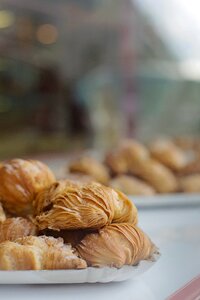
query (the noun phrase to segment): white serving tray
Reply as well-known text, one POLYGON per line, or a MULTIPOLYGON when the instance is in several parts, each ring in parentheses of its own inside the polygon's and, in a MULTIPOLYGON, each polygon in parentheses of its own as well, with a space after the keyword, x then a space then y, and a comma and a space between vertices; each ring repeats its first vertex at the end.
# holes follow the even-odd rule
POLYGON ((200 207, 200 194, 185 194, 181 193, 179 194, 167 194, 165 195, 159 194, 151 196, 135 196, 131 195, 127 196, 133 201, 137 208, 142 208, 171 207, 195 206, 199 205, 200 207))
POLYGON ((123 281, 132 278, 136 277, 146 271, 155 264, 156 261, 160 256, 155 254, 154 261, 142 261, 136 266, 125 266, 119 269, 115 268, 106 267, 102 268, 97 268, 89 267, 85 269, 79 270, 58 270, 28 271, 0 271, 0 284, 61 284, 84 283, 105 283, 115 281, 123 281))

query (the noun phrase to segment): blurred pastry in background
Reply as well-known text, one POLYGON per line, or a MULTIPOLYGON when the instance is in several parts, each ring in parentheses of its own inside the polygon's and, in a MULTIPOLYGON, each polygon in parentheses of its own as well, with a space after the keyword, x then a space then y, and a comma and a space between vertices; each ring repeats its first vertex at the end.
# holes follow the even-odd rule
POLYGON ((155 192, 154 188, 149 185, 145 182, 135 177, 127 175, 119 175, 111 180, 109 184, 113 188, 121 190, 124 193, 128 195, 151 195, 155 194, 155 192))
POLYGON ((6 240, 13 241, 19 238, 26 236, 32 235, 36 235, 37 232, 36 227, 31 221, 21 217, 16 217, 18 218, 8 218, 3 222, 0 223, 0 243, 6 241, 6 240))
POLYGON ((182 176, 179 180, 180 191, 186 193, 200 193, 200 174, 192 174, 194 175, 190 175, 183 177, 182 176))
POLYGON ((84 174, 90 176, 95 180, 103 184, 107 184, 109 180, 109 174, 108 169, 104 165, 93 158, 89 157, 82 157, 78 159, 71 162, 68 167, 68 171, 71 173, 84 174))
POLYGON ((6 216, 5 212, 1 203, 0 204, 0 223, 6 220, 6 216))
POLYGON ((55 177, 51 170, 46 165, 41 162, 34 160, 12 159, 13 160, 5 161, 0 167, 0 200, 7 211, 12 214, 18 216, 24 216, 32 213, 32 203, 37 193, 55 181, 55 177))
POLYGON ((200 157, 197 157, 197 158, 188 163, 188 164, 179 171, 179 175, 184 175, 197 174, 199 173, 200 175, 200 157))
POLYGON ((92 177, 92 176, 84 174, 78 173, 67 173, 65 176, 65 180, 67 180, 79 183, 90 183, 96 180, 92 177))
POLYGON ((101 229, 96 233, 92 233, 85 236, 76 248, 81 257, 86 260, 89 266, 98 267, 102 267, 107 266, 119 268, 125 265, 135 265, 141 260, 151 259, 156 250, 154 245, 145 233, 136 226, 126 223, 122 223, 120 224, 113 224, 106 226, 101 229))
POLYGON ((177 146, 171 141, 167 139, 158 139, 150 144, 149 147, 150 152, 152 156, 152 157, 156 159, 168 167, 173 170, 176 171, 181 169, 186 165, 187 161, 185 153, 177 146))

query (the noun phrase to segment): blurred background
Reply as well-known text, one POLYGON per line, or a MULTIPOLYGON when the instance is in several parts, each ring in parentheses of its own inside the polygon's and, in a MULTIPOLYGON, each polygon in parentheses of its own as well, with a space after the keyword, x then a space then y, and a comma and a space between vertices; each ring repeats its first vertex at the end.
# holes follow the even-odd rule
POLYGON ((77 149, 97 148, 103 151, 113 146, 123 137, 134 137, 147 141, 159 135, 179 136, 184 135, 200 135, 200 21, 199 16, 200 2, 196 0, 85 0, 1 0, 0 5, 0 159, 16 156, 33 155, 40 153, 63 153, 77 149))

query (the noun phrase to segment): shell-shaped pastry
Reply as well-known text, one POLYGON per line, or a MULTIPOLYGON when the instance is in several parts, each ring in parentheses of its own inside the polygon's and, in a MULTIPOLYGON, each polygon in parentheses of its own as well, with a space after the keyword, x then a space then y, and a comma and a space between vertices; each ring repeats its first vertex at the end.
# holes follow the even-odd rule
POLYGON ((185 166, 187 161, 184 152, 177 146, 171 141, 166 139, 160 139, 150 144, 150 152, 153 157, 171 169, 175 171, 179 170, 185 166))
POLYGON ((155 192, 154 188, 145 182, 133 176, 123 175, 118 175, 118 176, 112 179, 109 184, 112 188, 117 189, 128 195, 151 195, 155 194, 155 192))
POLYGON ((6 215, 3 208, 1 202, 0 204, 0 223, 6 220, 6 215))
POLYGON ((34 160, 13 159, 9 161, 4 162, 0 168, 0 200, 3 204, 5 208, 8 212, 18 216, 24 216, 32 212, 32 202, 38 192, 47 187, 55 181, 55 177, 49 168, 44 164, 38 161, 34 160))
POLYGON ((67 269, 79 269, 86 268, 87 265, 85 261, 77 256, 76 251, 69 245, 64 245, 62 239, 55 239, 51 237, 30 237, 32 236, 20 239, 19 239, 14 242, 8 241, 4 242, 0 244, 0 270, 44 270, 67 269))
POLYGON ((13 241, 17 239, 25 236, 34 235, 36 234, 36 226, 30 221, 26 219, 21 217, 16 217, 18 218, 8 218, 3 222, 0 223, 0 243, 5 241, 8 240, 13 241))
POLYGON ((36 223, 41 230, 46 229, 60 230, 61 229, 96 229, 112 222, 116 222, 121 220, 129 222, 137 222, 137 210, 131 201, 124 195, 110 188, 97 183, 85 184, 78 185, 77 183, 72 183, 65 181, 53 183, 49 188, 39 193, 34 202, 36 218, 35 217, 36 223))
POLYGON ((69 165, 69 172, 74 173, 83 174, 91 176, 93 179, 93 181, 95 181, 105 184, 109 181, 109 173, 107 169, 104 165, 93 158, 89 157, 82 157, 74 161, 72 161, 69 165))
POLYGON ((87 262, 89 266, 98 267, 102 267, 107 266, 120 268, 124 265, 135 265, 141 260, 147 260, 152 258, 156 250, 156 248, 151 241, 143 231, 137 227, 131 224, 125 223, 119 224, 112 224, 104 227, 97 232, 99 233, 93 233, 89 234, 78 244, 76 248, 79 253, 87 262))

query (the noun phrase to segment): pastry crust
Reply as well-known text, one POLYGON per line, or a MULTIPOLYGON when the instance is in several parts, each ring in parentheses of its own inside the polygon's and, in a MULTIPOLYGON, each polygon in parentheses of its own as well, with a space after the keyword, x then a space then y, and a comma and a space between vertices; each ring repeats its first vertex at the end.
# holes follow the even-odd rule
POLYGON ((7 211, 17 216, 25 216, 32 213, 32 202, 38 192, 44 188, 48 186, 55 181, 55 177, 49 168, 44 164, 38 161, 32 160, 13 159, 9 161, 4 162, 0 169, 0 179, 1 183, 0 188, 0 199, 4 206, 7 211))
POLYGON ((32 235, 36 235, 37 229, 36 231, 36 226, 30 221, 24 218, 20 217, 16 218, 8 218, 3 222, 0 223, 0 243, 5 241, 8 240, 13 241, 19 238, 26 236, 32 235))
POLYGON ((77 256, 76 252, 72 249, 71 245, 67 245, 63 244, 63 240, 61 238, 57 239, 50 237, 43 236, 41 237, 33 237, 32 236, 18 239, 14 242, 8 241, 0 244, 0 270, 44 270, 67 269, 79 269, 86 268, 87 266, 86 262, 82 259, 77 256))
POLYGON ((97 183, 79 185, 76 183, 64 181, 54 183, 51 187, 39 193, 34 202, 36 218, 35 217, 36 223, 41 230, 46 229, 60 230, 61 229, 96 229, 112 222, 116 222, 121 220, 129 222, 137 222, 137 210, 134 205, 126 196, 119 192, 117 192, 110 188, 97 183))
POLYGON ((126 223, 120 224, 113 224, 106 226, 101 229, 96 233, 89 234, 80 242, 76 248, 79 253, 87 262, 89 266, 98 267, 102 267, 107 266, 120 268, 124 265, 136 265, 141 260, 146 260, 151 259, 156 250, 155 246, 153 244, 144 232, 136 226, 126 223))
POLYGON ((0 202, 0 223, 6 220, 6 215, 3 208, 2 204, 0 202))
POLYGON ((192 174, 194 175, 189 175, 181 178, 179 179, 180 191, 187 193, 199 193, 200 191, 200 174, 192 174))
POLYGON ((196 174, 200 173, 200 157, 199 157, 195 159, 190 162, 184 167, 180 170, 178 174, 181 175, 189 175, 196 174))
POLYGON ((150 152, 152 156, 153 157, 171 169, 175 171, 179 170, 185 166, 187 161, 184 152, 171 141, 166 139, 160 139, 150 144, 150 152))
POLYGON ((110 181, 110 186, 113 188, 120 190, 124 193, 128 195, 151 195, 155 194, 155 189, 143 181, 133 176, 123 175, 119 175, 110 181))
POLYGON ((109 180, 109 173, 106 167, 102 164, 96 160, 90 157, 82 157, 70 163, 69 168, 69 172, 74 173, 83 174, 91 176, 93 179, 93 181, 96 181, 106 185, 109 180))

